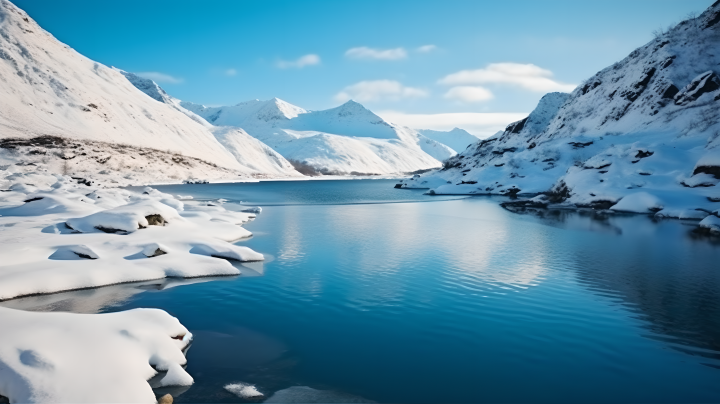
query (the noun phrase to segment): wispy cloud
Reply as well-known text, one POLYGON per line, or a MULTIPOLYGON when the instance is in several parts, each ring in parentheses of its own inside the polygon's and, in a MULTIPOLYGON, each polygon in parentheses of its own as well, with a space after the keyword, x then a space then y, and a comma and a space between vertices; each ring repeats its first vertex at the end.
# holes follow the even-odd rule
POLYGON ((500 84, 505 84, 514 85, 530 91, 539 92, 559 91, 568 92, 572 91, 577 85, 564 83, 554 80, 552 72, 532 64, 504 63, 493 63, 484 68, 475 70, 463 70, 446 76, 439 81, 440 84, 459 86, 457 85, 500 84))
POLYGON ((375 49, 363 46, 349 49, 345 52, 345 56, 349 58, 356 59, 395 60, 405 59, 407 56, 407 51, 402 47, 391 49, 375 49))
POLYGON ((428 44, 428 45, 421 46, 416 49, 417 52, 424 53, 428 53, 433 51, 437 49, 437 46, 432 44, 428 44))
POLYGON ((282 69, 293 68, 302 68, 308 66, 317 65, 321 63, 320 57, 316 54, 308 54, 303 56, 293 61, 286 61, 282 60, 277 63, 277 66, 282 69))
POLYGON ((451 88, 444 94, 444 98, 467 103, 487 101, 494 98, 493 92, 481 86, 456 86, 451 88))
POLYGON ((182 83, 184 79, 174 77, 170 75, 164 73, 158 72, 140 72, 135 74, 138 76, 155 81, 157 83, 168 83, 173 84, 182 83))
POLYGON ((237 70, 233 68, 229 68, 224 71, 224 74, 231 77, 237 75, 237 70))
POLYGON ((417 88, 403 86, 400 82, 391 80, 376 80, 372 81, 362 81, 346 87, 334 97, 336 101, 343 102, 352 99, 360 102, 377 101, 396 101, 401 99, 426 97, 428 95, 427 91, 417 88))
POLYGON ((526 117, 528 113, 452 113, 430 114, 410 114, 397 111, 381 111, 376 114, 387 121, 417 129, 427 129, 448 131, 456 127, 464 129, 472 134, 481 138, 486 138, 503 129, 509 124, 526 117))

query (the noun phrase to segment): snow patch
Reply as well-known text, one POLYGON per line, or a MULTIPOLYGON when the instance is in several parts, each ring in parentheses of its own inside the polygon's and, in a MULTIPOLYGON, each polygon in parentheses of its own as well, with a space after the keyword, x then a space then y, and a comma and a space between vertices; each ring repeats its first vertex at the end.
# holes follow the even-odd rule
POLYGON ((257 389, 254 385, 241 382, 225 385, 224 389, 236 395, 241 398, 246 399, 255 399, 262 398, 264 395, 260 392, 257 389))
POLYGON ((136 309, 123 312, 104 314, 81 314, 54 312, 47 313, 22 311, 0 307, 0 324, 3 342, 0 346, 0 394, 9 398, 10 402, 56 402, 60 403, 101 402, 122 402, 155 403, 155 396, 147 381, 160 370, 167 370, 166 385, 191 385, 194 379, 181 367, 187 362, 183 352, 193 337, 179 321, 162 310, 152 309, 136 309))

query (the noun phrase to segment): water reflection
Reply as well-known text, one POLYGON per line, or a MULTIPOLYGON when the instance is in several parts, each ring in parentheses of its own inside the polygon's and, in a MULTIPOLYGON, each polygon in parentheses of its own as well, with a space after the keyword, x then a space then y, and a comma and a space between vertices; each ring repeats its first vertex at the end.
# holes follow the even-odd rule
POLYGON ((704 358, 702 363, 720 369, 720 264, 720 252, 717 247, 718 238, 698 236, 693 230, 698 223, 694 221, 655 220, 650 217, 531 209, 527 209, 517 213, 534 216, 544 224, 574 230, 601 232, 608 231, 625 241, 610 240, 598 238, 596 248, 578 248, 573 250, 575 262, 580 263, 575 270, 579 282, 594 293, 621 299, 622 305, 637 314, 647 332, 645 336, 665 343, 670 347, 684 353, 704 358))
MULTIPOLYGON (((713 402, 720 396, 717 370, 700 364, 717 365, 720 289, 717 266, 720 249, 707 239, 692 238, 690 226, 674 220, 656 221, 644 216, 599 215, 592 212, 546 211, 511 213, 497 206, 498 198, 482 197, 439 202, 360 205, 328 205, 330 189, 320 190, 313 206, 313 183, 305 183, 306 189, 294 188, 306 205, 270 206, 246 227, 256 235, 245 244, 269 258, 251 271, 264 276, 249 278, 251 264, 242 266, 243 275, 232 282, 208 283, 151 293, 109 296, 94 306, 117 304, 111 310, 157 306, 177 316, 198 337, 188 355, 188 369, 197 382, 177 402, 238 401, 222 387, 229 383, 252 383, 268 395, 295 385, 337 391, 380 402, 713 402)), ((333 195, 358 185, 364 193, 366 182, 334 183, 333 195)), ((225 189, 241 194, 231 183, 208 197, 221 198, 225 189)), ((263 190, 268 200, 280 201, 284 196, 270 195, 273 186, 263 190)), ((52 307, 47 301, 34 307, 52 307)))
POLYGON ((52 311, 91 314, 99 313, 118 306, 124 305, 135 295, 148 291, 162 291, 179 286, 210 282, 227 281, 234 280, 238 276, 220 276, 222 277, 182 278, 169 278, 138 282, 126 283, 96 288, 83 289, 57 293, 24 297, 0 302, 0 306, 19 310, 48 312, 52 311))

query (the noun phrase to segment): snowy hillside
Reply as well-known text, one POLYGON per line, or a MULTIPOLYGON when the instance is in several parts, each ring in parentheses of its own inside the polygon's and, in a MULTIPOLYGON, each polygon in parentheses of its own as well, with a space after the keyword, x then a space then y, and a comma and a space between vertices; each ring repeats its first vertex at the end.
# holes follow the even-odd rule
POLYGON ((658 212, 659 216, 700 217, 715 209, 712 201, 720 201, 720 105, 720 78, 717 73, 720 62, 720 2, 716 2, 699 17, 685 21, 634 51, 623 60, 597 73, 569 94, 548 93, 529 117, 508 126, 504 132, 478 142, 445 163, 444 168, 403 182, 403 187, 433 188, 432 192, 450 194, 533 194, 552 190, 548 195, 534 198, 532 204, 545 205, 562 201, 580 206, 611 207, 617 211, 658 212))
POLYGON ((458 153, 462 153, 468 146, 478 141, 478 137, 475 136, 462 129, 456 127, 449 131, 439 131, 424 129, 417 131, 422 135, 430 139, 440 143, 446 145, 458 153))
MULTIPOLYGON (((228 151, 199 118, 183 111, 176 105, 157 101, 168 95, 157 88, 155 100, 134 87, 121 72, 92 61, 60 42, 36 24, 26 13, 5 0, 0 0, 0 78, 4 84, 0 87, 0 128, 2 138, 30 139, 41 136, 72 138, 74 142, 94 142, 96 149, 106 144, 105 151, 109 152, 112 145, 122 144, 152 153, 161 151, 205 162, 208 169, 201 173, 209 178, 235 178, 239 175, 298 175, 287 166, 277 165, 283 160, 242 132, 235 135, 247 144, 242 153, 228 151)), ((63 165, 73 174, 92 175, 97 173, 86 172, 90 165, 81 163, 79 159, 63 165)), ((151 167, 145 169, 139 177, 161 180, 178 180, 183 178, 168 178, 162 169, 156 172, 148 172, 151 167)), ((54 153, 45 153, 45 159, 51 169, 64 161, 54 153)), ((24 161, 26 156, 3 149, 0 153, 4 159, 24 161)))
POLYGON ((338 107, 322 111, 308 111, 276 98, 268 101, 253 100, 232 106, 216 107, 207 107, 189 102, 181 102, 181 106, 206 119, 210 124, 240 128, 269 146, 293 163, 298 169, 327 174, 387 174, 416 171, 440 166, 440 162, 456 154, 451 148, 428 138, 411 129, 389 123, 354 101, 350 101, 338 107))
POLYGON ((244 130, 239 128, 218 126, 208 123, 205 119, 181 106, 181 101, 167 94, 161 87, 151 80, 140 77, 135 74, 114 68, 122 74, 137 88, 155 100, 169 105, 194 121, 202 125, 212 133, 217 141, 236 159, 238 163, 251 172, 260 173, 272 176, 296 176, 297 173, 289 162, 278 153, 260 141, 247 134, 244 130))

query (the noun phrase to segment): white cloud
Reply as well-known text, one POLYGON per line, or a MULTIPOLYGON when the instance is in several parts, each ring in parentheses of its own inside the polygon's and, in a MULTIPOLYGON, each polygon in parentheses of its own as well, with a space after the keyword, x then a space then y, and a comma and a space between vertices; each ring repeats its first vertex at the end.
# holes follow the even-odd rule
POLYGON ((184 79, 174 77, 170 75, 158 72, 140 72, 135 75, 148 79, 152 80, 157 83, 169 83, 173 84, 182 83, 184 79))
POLYGON ((509 124, 524 118, 529 114, 527 113, 451 113, 429 114, 411 114, 395 111, 381 111, 376 114, 387 121, 417 129, 427 129, 447 131, 451 130, 456 127, 464 129, 472 134, 481 138, 489 137, 498 131, 503 130, 509 124))
POLYGON ((416 51, 422 53, 426 53, 431 52, 437 49, 437 46, 430 44, 422 46, 421 46, 416 49, 416 51))
POLYGON ((231 76, 231 77, 236 75, 237 74, 237 70, 233 68, 232 68, 225 70, 224 73, 227 76, 231 76))
POLYGON ((391 80, 375 80, 373 81, 362 81, 346 87, 334 97, 336 101, 343 102, 352 99, 360 102, 389 100, 393 101, 405 98, 419 98, 428 96, 426 91, 421 89, 410 87, 405 87, 399 82, 391 80))
POLYGON ((384 50, 365 47, 360 47, 352 48, 346 51, 345 56, 350 58, 359 59, 395 60, 405 59, 407 56, 407 51, 402 47, 384 50))
POLYGON ((316 65, 320 64, 321 60, 319 56, 315 54, 307 54, 293 61, 284 61, 282 60, 277 63, 278 67, 283 69, 290 68, 302 68, 308 66, 316 65))
POLYGON ((477 86, 457 86, 451 88, 444 94, 444 98, 468 103, 475 102, 483 102, 494 98, 493 92, 483 87, 477 86))
POLYGON ((568 92, 572 91, 577 85, 562 83, 554 80, 552 72, 532 64, 504 63, 493 63, 482 69, 472 70, 464 70, 449 75, 439 80, 439 84, 452 85, 474 85, 495 83, 498 84, 508 84, 517 86, 530 91, 541 92, 559 91, 568 92))

